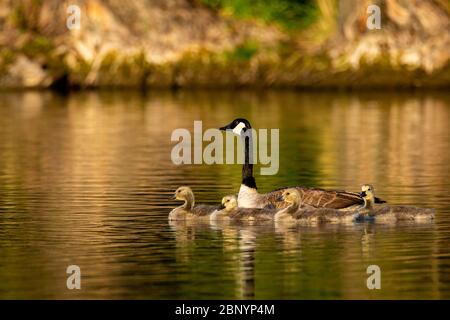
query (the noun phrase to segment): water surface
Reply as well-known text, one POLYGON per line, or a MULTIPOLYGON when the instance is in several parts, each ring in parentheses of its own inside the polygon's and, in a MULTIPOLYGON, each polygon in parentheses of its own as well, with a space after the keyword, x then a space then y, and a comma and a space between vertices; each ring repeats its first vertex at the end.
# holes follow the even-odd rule
POLYGON ((0 93, 0 298, 77 299, 81 298, 174 299, 254 299, 407 299, 450 299, 450 96, 442 93, 315 93, 280 91, 274 92, 214 92, 90 92, 59 95, 48 92, 0 93), (314 227, 284 228, 273 224, 251 225, 168 224, 167 213, 179 203, 169 199, 176 186, 187 185, 192 187, 199 203, 218 203, 223 195, 237 192, 240 184, 240 165, 193 165, 175 166, 170 159, 172 131, 176 128, 193 129, 193 120, 202 120, 204 129, 221 127, 236 117, 247 117, 255 128, 280 128, 280 168, 277 176, 260 176, 256 169, 256 181, 261 192, 287 185, 302 185, 358 191, 362 183, 373 183, 380 197, 392 203, 433 207, 438 210, 434 223, 409 223, 387 224, 363 223, 314 227), (373 264, 381 266, 382 290, 368 290, 366 286, 366 267, 373 264), (73 264, 80 266, 82 274, 82 290, 68 290, 66 268, 73 264))

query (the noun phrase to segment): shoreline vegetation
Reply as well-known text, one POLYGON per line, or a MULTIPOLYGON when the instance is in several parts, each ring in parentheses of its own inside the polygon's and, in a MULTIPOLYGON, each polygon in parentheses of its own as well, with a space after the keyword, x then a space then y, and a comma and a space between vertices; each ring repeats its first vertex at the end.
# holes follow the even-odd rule
POLYGON ((399 0, 370 1, 362 0, 272 0, 273 5, 265 6, 263 0, 129 0, 125 3, 118 0, 63 0, 4 0, 0 6, 0 89, 42 88, 65 89, 113 88, 390 88, 446 88, 450 85, 450 2, 446 0, 423 1, 415 3, 399 0), (367 6, 373 3, 379 4, 381 11, 381 30, 366 29, 367 6), (78 5, 81 10, 80 29, 69 30, 66 26, 68 5, 78 5))

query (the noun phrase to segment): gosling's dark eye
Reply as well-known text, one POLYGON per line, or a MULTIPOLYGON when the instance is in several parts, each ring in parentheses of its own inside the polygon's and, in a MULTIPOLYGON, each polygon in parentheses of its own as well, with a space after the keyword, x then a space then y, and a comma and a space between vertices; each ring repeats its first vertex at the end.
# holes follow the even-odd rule
POLYGON ((286 195, 290 195, 290 193, 286 193, 286 195))
POLYGON ((226 200, 226 202, 229 202, 231 200, 226 200))

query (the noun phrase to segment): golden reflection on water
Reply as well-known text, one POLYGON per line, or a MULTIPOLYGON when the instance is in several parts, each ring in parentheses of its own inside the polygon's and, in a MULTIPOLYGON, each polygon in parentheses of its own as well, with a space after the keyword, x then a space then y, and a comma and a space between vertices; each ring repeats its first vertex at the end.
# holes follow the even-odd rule
POLYGON ((62 96, 46 92, 0 93, 0 298, 183 298, 280 299, 331 298, 357 299, 450 298, 450 197, 448 192, 450 185, 450 96, 440 92, 418 93, 313 93, 282 91, 272 92, 161 92, 148 93, 112 92, 87 92, 62 96), (260 176, 256 169, 256 179, 261 192, 285 185, 304 185, 357 191, 362 183, 372 183, 380 197, 390 202, 435 207, 438 211, 435 223, 416 223, 386 224, 367 223, 318 226, 304 226, 186 223, 168 224, 167 213, 178 204, 168 199, 178 185, 191 185, 198 203, 219 203, 222 196, 237 192, 240 182, 240 165, 195 165, 175 166, 170 162, 171 134, 175 128, 193 129, 193 120, 203 120, 203 129, 220 127, 236 117, 247 117, 255 128, 280 128, 280 170, 277 176, 260 176), (70 264, 78 264, 82 271, 82 291, 67 291, 65 269, 70 264), (382 271, 382 290, 369 291, 365 285, 367 267, 377 263, 382 271))

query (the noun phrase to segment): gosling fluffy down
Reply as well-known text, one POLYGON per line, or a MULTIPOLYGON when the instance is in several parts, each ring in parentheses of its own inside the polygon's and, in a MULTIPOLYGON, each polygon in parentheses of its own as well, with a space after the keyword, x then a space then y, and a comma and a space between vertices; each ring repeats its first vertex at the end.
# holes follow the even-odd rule
POLYGON ((211 214, 210 219, 211 221, 228 220, 251 221, 264 221, 273 220, 274 216, 276 212, 276 209, 264 208, 239 208, 237 199, 235 195, 225 196, 222 200, 222 205, 215 211, 211 214))
POLYGON ((169 214, 169 221, 183 220, 198 219, 208 219, 211 213, 217 209, 217 206, 205 205, 199 205, 195 206, 195 200, 193 192, 191 188, 186 186, 181 186, 175 191, 174 195, 174 199, 184 201, 184 204, 172 210, 169 214))
POLYGON ((420 220, 432 220, 435 216, 435 209, 415 207, 416 206, 407 206, 403 205, 399 206, 391 205, 385 205, 375 206, 375 194, 373 186, 369 184, 364 184, 361 189, 362 190, 360 194, 364 201, 364 207, 360 211, 361 219, 374 219, 377 221, 390 221, 413 220, 419 221, 420 220))

